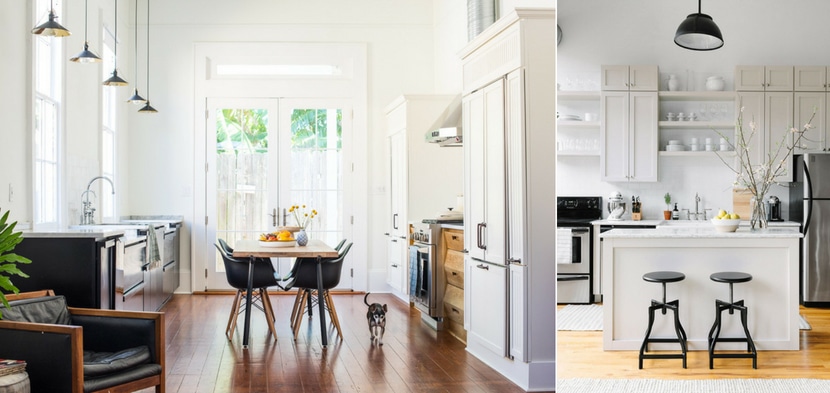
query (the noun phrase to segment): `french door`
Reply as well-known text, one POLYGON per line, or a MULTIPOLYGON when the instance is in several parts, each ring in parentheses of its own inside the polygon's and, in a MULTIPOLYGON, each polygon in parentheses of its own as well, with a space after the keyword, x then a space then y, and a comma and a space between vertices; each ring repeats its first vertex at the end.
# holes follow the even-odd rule
MULTIPOLYGON (((302 211, 316 210, 318 214, 307 226, 308 237, 321 240, 332 246, 344 238, 351 238, 351 225, 346 225, 350 204, 344 191, 348 172, 344 170, 344 144, 349 145, 351 110, 345 103, 321 99, 253 98, 208 98, 207 102, 205 191, 207 219, 206 228, 206 290, 230 289, 227 283, 223 261, 213 245, 222 238, 232 247, 241 239, 257 239, 260 233, 273 231, 283 225, 296 226, 298 216, 290 212, 292 206, 300 206, 299 219, 303 218, 302 211)), ((351 263, 348 257, 344 262, 339 289, 352 289, 351 263)), ((294 259, 273 258, 272 263, 279 274, 284 275, 291 269, 294 259)))

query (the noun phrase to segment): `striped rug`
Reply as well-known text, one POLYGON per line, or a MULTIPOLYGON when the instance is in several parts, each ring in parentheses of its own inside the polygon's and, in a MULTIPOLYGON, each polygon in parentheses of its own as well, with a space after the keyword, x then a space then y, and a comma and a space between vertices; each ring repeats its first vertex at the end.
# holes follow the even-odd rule
POLYGON ((666 380, 644 379, 592 379, 579 378, 575 379, 557 379, 556 393, 563 393, 699 393, 706 392, 729 393, 805 393, 830 392, 830 380, 808 379, 731 379, 709 380, 666 380))
POLYGON ((567 305, 557 312, 556 320, 557 330, 588 331, 601 331, 603 327, 603 313, 601 305, 592 304, 588 305, 567 305))

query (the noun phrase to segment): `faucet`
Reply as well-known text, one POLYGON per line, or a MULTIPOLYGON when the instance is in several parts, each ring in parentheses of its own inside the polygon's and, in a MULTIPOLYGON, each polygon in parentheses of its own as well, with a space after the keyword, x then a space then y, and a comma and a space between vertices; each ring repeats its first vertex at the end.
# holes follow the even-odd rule
POLYGON ((94 213, 96 209, 91 207, 91 203, 88 197, 90 192, 95 196, 95 192, 89 189, 95 180, 103 179, 109 182, 111 186, 113 196, 115 193, 114 183, 108 178, 104 176, 97 176, 90 180, 85 191, 80 195, 84 198, 83 205, 83 213, 81 221, 81 225, 89 225, 94 224, 94 213))
POLYGON ((701 200, 698 193, 696 193, 695 198, 695 213, 694 211, 695 220, 700 220, 700 216, 701 212, 699 210, 699 204, 701 200))

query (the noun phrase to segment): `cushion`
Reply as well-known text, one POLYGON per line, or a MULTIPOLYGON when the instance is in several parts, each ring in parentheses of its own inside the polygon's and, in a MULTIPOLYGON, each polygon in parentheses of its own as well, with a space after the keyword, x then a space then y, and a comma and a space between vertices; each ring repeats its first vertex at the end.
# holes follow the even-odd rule
POLYGON ((85 350, 83 354, 84 363, 83 368, 85 378, 90 377, 95 377, 114 373, 134 367, 138 365, 145 364, 150 362, 150 352, 148 346, 140 346, 116 352, 95 352, 85 350))
POLYGON ((10 302, 11 309, 4 308, 0 302, 0 311, 4 320, 23 322, 69 325, 71 320, 66 304, 64 296, 47 296, 37 298, 18 300, 10 302))

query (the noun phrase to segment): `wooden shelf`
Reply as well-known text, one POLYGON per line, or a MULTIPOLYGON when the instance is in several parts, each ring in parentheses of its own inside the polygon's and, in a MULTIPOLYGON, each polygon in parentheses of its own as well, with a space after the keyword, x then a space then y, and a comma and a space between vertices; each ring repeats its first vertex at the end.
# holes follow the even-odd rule
POLYGON ((557 91, 557 97, 559 98, 571 100, 599 100, 601 95, 600 96, 601 91, 557 91))
POLYGON ((673 151, 659 151, 659 156, 662 157, 714 157, 719 154, 726 157, 731 157, 735 155, 734 151, 673 151))
POLYGON ((731 101, 736 99, 737 95, 735 91, 658 91, 658 97, 665 100, 684 101, 731 101))
POLYGON ((701 128, 712 129, 734 128, 735 124, 730 121, 719 121, 715 122, 701 121, 659 121, 658 126, 662 128, 689 129, 701 128))

